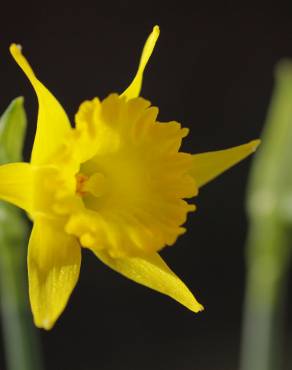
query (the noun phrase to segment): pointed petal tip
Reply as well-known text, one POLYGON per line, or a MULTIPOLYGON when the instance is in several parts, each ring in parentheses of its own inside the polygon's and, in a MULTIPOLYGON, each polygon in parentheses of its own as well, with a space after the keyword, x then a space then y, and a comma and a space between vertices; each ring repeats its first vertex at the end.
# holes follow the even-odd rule
POLYGON ((255 152, 260 144, 261 144, 261 140, 259 139, 255 139, 257 140, 253 140, 249 143, 251 147, 252 152, 255 152))
POLYGON ((22 47, 20 44, 12 43, 9 48, 9 50, 12 56, 15 61, 27 76, 32 83, 35 78, 35 77, 34 73, 25 57, 23 56, 22 51, 22 47))
POLYGON ((65 309, 78 280, 81 262, 81 249, 78 242, 75 238, 64 233, 63 229, 58 222, 40 216, 35 218, 32 232, 29 243, 27 260, 28 264, 28 271, 29 293, 31 308, 35 325, 40 328, 47 330, 51 329, 65 309))
POLYGON ((150 33, 149 39, 151 39, 151 42, 155 45, 160 35, 160 29, 158 25, 155 25, 152 30, 151 35, 150 33))
POLYGON ((22 46, 20 44, 12 43, 9 48, 9 50, 13 57, 15 58, 15 55, 19 54, 19 52, 20 54, 22 50, 22 46))
POLYGON ((42 329, 47 330, 47 331, 52 329, 55 323, 56 322, 52 322, 54 321, 48 319, 48 318, 44 319, 41 321, 39 321, 35 319, 34 318, 34 322, 35 326, 39 328, 40 329, 42 329))
POLYGON ((194 313, 198 313, 204 311, 205 307, 204 309, 204 306, 197 302, 196 303, 196 304, 193 310, 194 313))
POLYGON ((30 65, 28 61, 22 53, 20 45, 14 43, 10 45, 10 52, 15 61, 25 74, 35 90, 39 103, 39 107, 37 127, 37 131, 35 137, 31 159, 32 163, 37 164, 44 163, 52 153, 56 152, 59 146, 63 144, 64 136, 72 129, 68 118, 62 106, 49 90, 39 81, 30 65))
POLYGON ((152 54, 160 33, 160 29, 158 25, 155 25, 152 30, 145 43, 140 60, 138 70, 134 78, 128 88, 119 96, 124 97, 128 100, 138 97, 140 93, 142 85, 144 71, 152 54))
POLYGON ((173 299, 191 311, 197 313, 203 310, 203 306, 199 303, 191 292, 183 282, 167 265, 160 256, 160 255, 156 253, 141 257, 112 258, 108 253, 100 250, 92 249, 95 254, 101 261, 114 270, 133 281, 166 295, 173 299))
POLYGON ((153 28, 153 33, 158 39, 158 37, 160 34, 160 27, 157 25, 156 24, 153 28))
POLYGON ((255 152, 261 142, 259 139, 256 139, 244 144, 226 149, 221 150, 202 153, 193 155, 193 165, 190 171, 190 173, 194 178, 199 188, 203 186, 227 170, 255 152))
POLYGON ((201 312, 205 310, 204 306, 199 303, 192 293, 191 294, 192 298, 190 303, 189 301, 189 304, 185 304, 184 306, 196 314, 201 312))

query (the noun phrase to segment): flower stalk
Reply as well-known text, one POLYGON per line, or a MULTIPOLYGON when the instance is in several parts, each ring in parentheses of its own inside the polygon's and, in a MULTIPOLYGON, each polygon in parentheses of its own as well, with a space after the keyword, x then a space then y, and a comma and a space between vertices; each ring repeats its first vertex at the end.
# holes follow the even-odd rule
MULTIPOLYGON (((29 229, 28 224, 20 210, 13 206, 5 202, 0 202, 0 302, 6 359, 6 367, 10 370, 42 370, 38 340, 36 331, 32 324, 31 315, 29 310, 26 275, 26 247, 29 229)), ((8 163, 12 161, 18 161, 22 159, 22 149, 26 125, 26 118, 23 106, 23 98, 17 98, 12 102, 3 115, 0 120, 0 164, 8 163)))
POLYGON ((264 131, 262 137, 262 145, 253 165, 248 192, 247 207, 250 224, 246 248, 247 256, 247 282, 244 312, 241 363, 241 370, 277 370, 282 368, 282 347, 285 310, 285 298, 288 266, 290 266, 291 250, 292 196, 292 174, 291 170, 292 142, 292 63, 288 61, 282 61, 277 65, 275 87, 264 131))

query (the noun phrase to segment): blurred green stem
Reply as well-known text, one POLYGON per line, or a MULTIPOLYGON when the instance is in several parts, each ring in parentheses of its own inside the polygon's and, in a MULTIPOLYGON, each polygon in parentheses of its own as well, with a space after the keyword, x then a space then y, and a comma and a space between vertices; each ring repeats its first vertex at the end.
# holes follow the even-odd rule
POLYGON ((292 63, 288 61, 281 61, 277 67, 275 86, 262 138, 262 144, 254 160, 250 178, 247 203, 247 208, 249 219, 249 230, 246 248, 247 256, 247 282, 244 311, 241 362, 241 370, 278 370, 282 368, 283 350, 283 333, 285 313, 285 303, 287 272, 290 262, 291 255, 292 195, 292 173, 291 169, 292 147, 292 63))
POLYGON ((0 232, 0 249, 1 253, 0 266, 0 282, 1 304, 2 322, 6 355, 7 369, 12 370, 41 370, 41 361, 37 335, 36 330, 33 326, 27 296, 26 265, 26 250, 28 226, 24 219, 14 207, 6 204, 1 204, 0 212, 1 226, 5 228, 5 232, 0 232), (2 211, 5 206, 5 212, 2 211))
POLYGON ((248 256, 248 264, 246 294, 244 310, 244 322, 243 333, 241 370, 277 370, 282 368, 282 362, 283 354, 282 350, 283 338, 283 331, 287 270, 289 263, 289 252, 288 233, 276 220, 267 218, 254 223, 251 227, 248 240, 248 248, 250 252, 248 256), (276 242, 277 246, 277 253, 271 253, 276 242), (254 254, 255 250, 259 251, 258 255, 254 254), (279 254, 278 250, 282 250, 279 254))

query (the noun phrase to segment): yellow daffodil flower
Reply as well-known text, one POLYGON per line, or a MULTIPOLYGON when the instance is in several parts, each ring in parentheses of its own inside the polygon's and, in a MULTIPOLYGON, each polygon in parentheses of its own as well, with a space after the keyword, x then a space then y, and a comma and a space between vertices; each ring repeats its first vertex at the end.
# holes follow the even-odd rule
POLYGON ((144 71, 159 35, 159 27, 155 26, 144 47, 137 73, 132 83, 121 95, 111 94, 101 102, 98 98, 82 103, 75 117, 76 127, 72 128, 64 110, 56 99, 37 78, 21 51, 21 46, 11 44, 10 52, 35 89, 39 103, 37 129, 30 163, 12 163, 0 167, 0 197, 27 211, 34 223, 29 243, 28 256, 29 294, 35 325, 50 330, 62 312, 78 279, 81 260, 81 247, 88 248, 104 263, 128 278, 171 297, 196 313, 203 308, 185 285, 164 262, 157 252, 166 246, 173 245, 178 237, 185 232, 184 224, 188 213, 196 209, 184 199, 196 196, 200 187, 253 152, 258 145, 257 141, 226 150, 195 155, 179 152, 182 140, 188 134, 188 130, 175 121, 164 123, 157 121, 158 109, 139 96, 144 71))

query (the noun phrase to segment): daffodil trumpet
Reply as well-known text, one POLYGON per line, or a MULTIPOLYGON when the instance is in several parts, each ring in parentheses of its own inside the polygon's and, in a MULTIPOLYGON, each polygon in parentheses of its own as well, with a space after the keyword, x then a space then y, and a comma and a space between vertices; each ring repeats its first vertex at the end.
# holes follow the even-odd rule
POLYGON ((58 101, 37 78, 23 54, 19 45, 11 44, 10 51, 13 57, 30 81, 38 97, 39 107, 37 127, 30 163, 14 163, 0 167, 0 198, 24 209, 30 216, 34 224, 29 242, 28 253, 29 294, 35 325, 50 330, 62 312, 78 279, 81 261, 81 247, 90 249, 100 260, 113 269, 132 280, 169 296, 194 312, 200 312, 203 308, 190 291, 160 257, 160 250, 175 243, 178 237, 186 231, 183 225, 189 212, 195 211, 195 206, 185 201, 196 196, 200 187, 253 152, 259 144, 257 140, 231 149, 195 155, 179 151, 183 139, 190 131, 174 121, 162 123, 157 120, 158 110, 150 102, 139 96, 142 84, 143 73, 159 36, 159 29, 156 25, 145 44, 136 76, 128 88, 121 94, 111 94, 102 101, 97 98, 82 103, 75 117, 76 126, 72 128, 67 115, 58 101))

